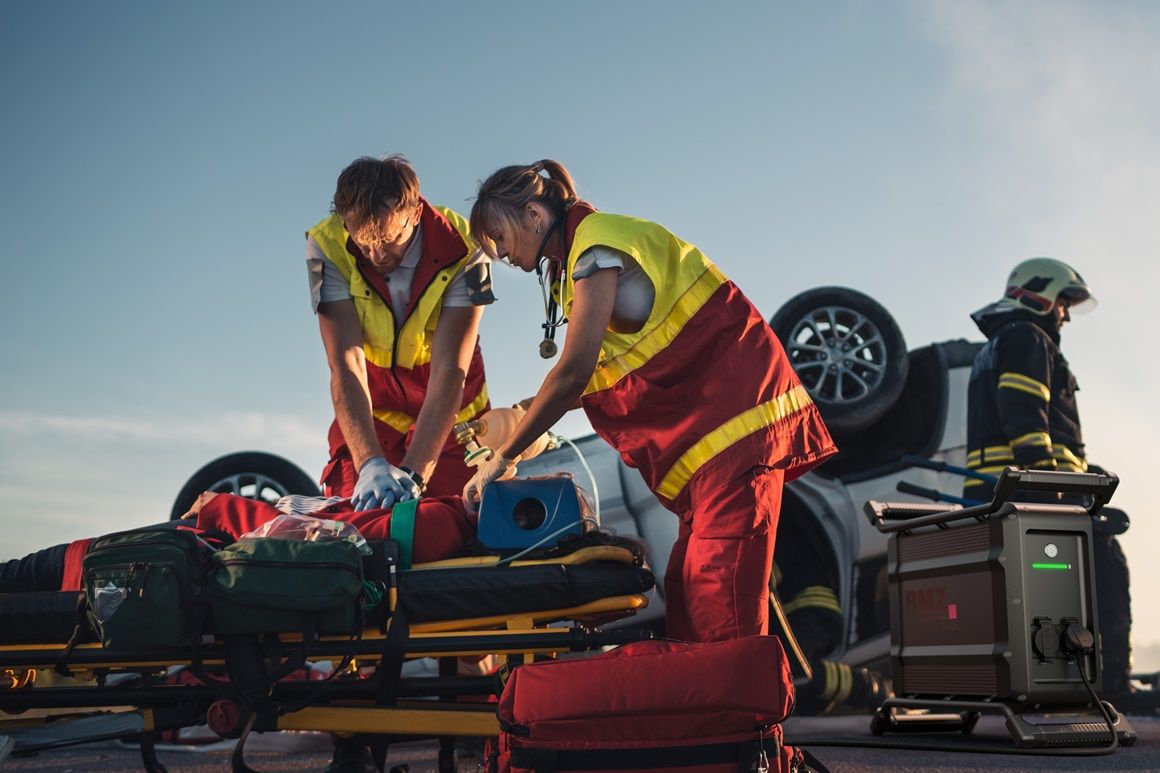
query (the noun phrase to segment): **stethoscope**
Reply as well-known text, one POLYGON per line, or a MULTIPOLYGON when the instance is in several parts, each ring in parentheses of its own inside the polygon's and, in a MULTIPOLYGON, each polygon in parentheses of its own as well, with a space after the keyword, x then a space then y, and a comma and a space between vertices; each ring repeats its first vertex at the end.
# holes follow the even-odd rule
POLYGON ((562 226, 565 220, 566 213, 558 216, 547 230, 537 250, 538 256, 535 269, 544 301, 545 321, 541 326, 544 331, 544 337, 539 346, 539 355, 545 359, 552 359, 558 352, 558 346, 554 340, 556 329, 567 324, 567 318, 561 316, 561 308, 551 289, 560 281, 562 272, 560 259, 543 256, 546 246, 555 231, 562 226))

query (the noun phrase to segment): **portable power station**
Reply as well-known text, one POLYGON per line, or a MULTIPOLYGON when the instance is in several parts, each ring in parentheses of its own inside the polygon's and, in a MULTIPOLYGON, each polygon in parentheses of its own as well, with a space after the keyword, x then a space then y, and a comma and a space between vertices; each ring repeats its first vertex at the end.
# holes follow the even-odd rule
MULTIPOLYGON (((866 502, 865 513, 878 530, 890 534, 887 569, 891 628, 891 667, 895 695, 876 716, 872 728, 877 734, 899 724, 891 709, 910 707, 964 712, 963 721, 972 724, 982 710, 1006 714, 1010 731, 1020 745, 1093 743, 1109 737, 1105 723, 1096 712, 1079 670, 1082 666, 1097 695, 1102 687, 1093 557, 1091 518, 1111 497, 1119 481, 1115 475, 1027 471, 1011 467, 1001 473, 992 503, 966 508, 956 505, 866 502), (1090 497, 1090 506, 1012 502, 1016 492, 1053 492, 1090 497), (1097 645, 1084 655, 1067 644, 1067 633, 1089 630, 1097 645)), ((1121 736, 1127 740, 1130 729, 1122 718, 1121 736)))
POLYGON ((577 487, 571 477, 561 476, 523 479, 515 478, 493 482, 484 489, 478 520, 478 538, 481 544, 492 550, 507 551, 529 548, 569 534, 583 534, 585 507, 577 487))

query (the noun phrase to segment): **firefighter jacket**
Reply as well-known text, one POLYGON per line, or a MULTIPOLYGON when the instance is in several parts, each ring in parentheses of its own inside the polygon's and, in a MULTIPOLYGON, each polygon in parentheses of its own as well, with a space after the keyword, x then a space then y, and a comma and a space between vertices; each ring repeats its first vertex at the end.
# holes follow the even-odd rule
MULTIPOLYGON (((1050 319, 997 304, 977 312, 974 319, 989 340, 976 356, 970 378, 968 397, 967 468, 994 475, 1011 464, 1022 468, 1081 472, 1087 469, 1076 400, 1077 384, 1059 347, 1059 332, 1050 319)), ((989 500, 994 486, 981 481, 967 480, 964 485, 964 497, 989 500)))
MULTIPOLYGON (((386 281, 363 256, 337 214, 324 219, 308 232, 348 281, 360 322, 373 415, 380 440, 405 435, 411 430, 425 398, 431 367, 431 348, 442 305, 442 297, 456 274, 467 267, 474 251, 466 220, 450 209, 433 206, 424 200, 420 220, 423 236, 422 255, 413 280, 410 300, 403 318, 398 321, 392 313, 386 281)), ((477 340, 465 383, 461 408, 455 419, 456 423, 475 418, 489 407, 481 351, 477 340)), ((345 443, 336 420, 330 428, 331 458, 345 443)), ((469 277, 469 285, 479 285, 486 294, 487 277, 469 277)))
POLYGON ((564 314, 569 314, 574 294, 573 270, 582 253, 598 244, 621 251, 638 263, 654 285, 655 299, 650 315, 639 331, 630 333, 605 332, 597 365, 580 401, 595 431, 619 452, 626 463, 639 470, 648 486, 669 508, 682 513, 691 498, 725 484, 756 465, 784 468, 786 480, 795 478, 837 452, 817 408, 790 365, 776 335, 749 300, 695 247, 656 224, 636 218, 597 212, 582 201, 570 208, 566 224, 567 261, 556 288, 564 314))

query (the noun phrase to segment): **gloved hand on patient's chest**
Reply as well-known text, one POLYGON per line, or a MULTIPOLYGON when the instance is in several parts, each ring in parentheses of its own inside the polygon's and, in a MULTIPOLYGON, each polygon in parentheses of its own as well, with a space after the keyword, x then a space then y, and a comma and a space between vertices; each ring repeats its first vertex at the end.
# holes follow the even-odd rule
POLYGON ((390 508, 397 502, 405 501, 419 497, 420 493, 419 486, 408 471, 392 465, 379 455, 366 461, 359 469, 359 475, 351 499, 355 511, 362 511, 380 508, 390 508))

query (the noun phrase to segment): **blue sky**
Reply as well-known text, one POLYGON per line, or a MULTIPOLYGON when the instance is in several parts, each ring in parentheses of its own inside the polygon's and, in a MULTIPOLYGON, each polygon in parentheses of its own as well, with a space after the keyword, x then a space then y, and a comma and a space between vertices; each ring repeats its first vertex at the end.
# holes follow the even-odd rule
MULTIPOLYGON (((499 166, 553 156, 571 166, 583 194, 600 208, 658 220, 703 248, 769 314, 803 288, 836 283, 865 290, 894 312, 910 344, 977 335, 966 314, 997 296, 1010 266, 1042 253, 1075 263, 1097 290, 1102 306, 1065 331, 1065 349, 1078 375, 1090 457, 1125 478, 1117 499, 1136 519, 1126 541, 1134 575, 1137 642, 1160 641, 1160 614, 1143 589, 1160 581, 1147 547, 1160 539, 1148 489, 1158 431, 1153 306, 1160 232, 1160 6, 1150 3, 533 3, 7 3, 0 12, 2 256, 6 286, 0 354, 0 515, 6 526, 1 558, 51 543, 161 519, 189 474, 218 454, 254 447, 284 454, 313 474, 322 467, 330 411, 325 365, 308 299, 302 257, 302 232, 325 214, 338 170, 356 156, 403 152, 414 162, 429 199, 467 212, 477 182, 499 166)), ((499 270, 499 303, 484 317, 484 346, 493 398, 502 404, 531 394, 547 367, 537 356, 539 290, 523 275, 499 270)), ((584 420, 573 415, 559 429, 585 432, 584 420)))

